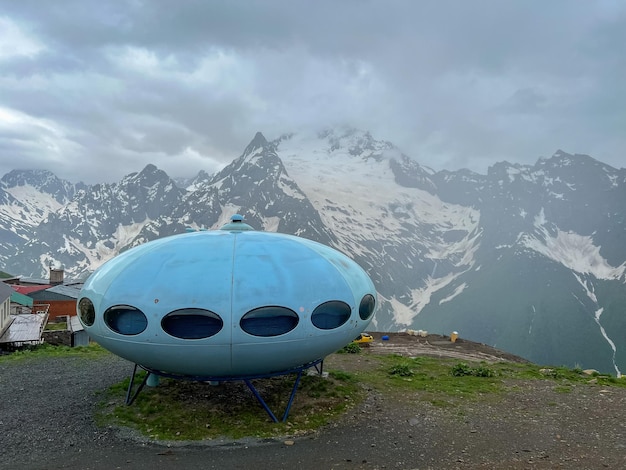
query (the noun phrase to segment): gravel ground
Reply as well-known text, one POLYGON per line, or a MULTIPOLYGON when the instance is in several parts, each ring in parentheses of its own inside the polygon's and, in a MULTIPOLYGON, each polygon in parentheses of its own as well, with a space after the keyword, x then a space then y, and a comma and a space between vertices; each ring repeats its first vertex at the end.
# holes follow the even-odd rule
MULTIPOLYGON (((98 358, 42 358, 0 364, 0 469, 157 469, 296 468, 310 469, 447 468, 518 468, 626 468, 626 389, 577 384, 567 389, 552 381, 533 381, 512 383, 508 393, 477 402, 469 402, 459 407, 437 408, 421 400, 416 394, 393 398, 370 391, 368 399, 333 425, 309 436, 258 441, 244 440, 235 442, 215 441, 203 444, 174 445, 151 443, 124 431, 98 428, 92 419, 99 393, 130 374, 132 366, 124 360, 108 355, 98 358)), ((331 358, 327 367, 333 367, 331 358)))
POLYGON ((0 468, 47 468, 49 460, 59 455, 89 452, 94 449, 110 447, 113 439, 110 430, 97 428, 93 420, 96 393, 129 375, 131 368, 130 362, 108 355, 99 359, 74 357, 37 359, 30 359, 0 364, 0 388, 2 395, 0 402, 0 468))

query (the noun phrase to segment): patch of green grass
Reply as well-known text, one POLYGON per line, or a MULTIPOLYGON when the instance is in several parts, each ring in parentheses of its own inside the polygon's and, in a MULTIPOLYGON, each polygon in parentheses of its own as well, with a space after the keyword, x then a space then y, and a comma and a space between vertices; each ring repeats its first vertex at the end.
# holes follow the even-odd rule
POLYGON ((611 386, 626 387, 626 381, 611 375, 595 373, 591 375, 584 374, 580 368, 575 368, 571 369, 563 366, 557 367, 546 367, 533 364, 525 364, 505 363, 500 369, 505 376, 518 379, 543 379, 554 380, 563 383, 597 384, 603 386, 611 386))
POLYGON ((47 331, 53 331, 66 330, 67 328, 67 323, 65 322, 49 322, 51 323, 47 323, 44 329, 47 331))
POLYGON ((25 347, 11 353, 0 355, 0 363, 50 357, 62 357, 75 356, 94 357, 111 354, 96 343, 92 343, 88 346, 71 347, 67 346, 56 346, 45 343, 38 345, 25 347))
POLYGON ((559 393, 570 393, 573 385, 595 383, 604 386, 626 386, 626 381, 610 376, 602 376, 590 377, 579 370, 562 367, 546 369, 534 364, 522 364, 505 362, 492 364, 482 362, 470 363, 460 363, 450 359, 424 357, 410 358, 394 355, 378 356, 373 368, 366 372, 358 372, 357 377, 361 382, 386 393, 405 394, 410 391, 416 399, 430 402, 435 406, 453 406, 468 400, 497 399, 503 393, 515 388, 517 380, 553 380, 558 384, 555 390, 559 393))
POLYGON ((469 374, 458 376, 452 375, 451 371, 455 364, 453 360, 425 357, 409 358, 393 355, 379 357, 379 366, 375 369, 357 374, 360 380, 380 390, 390 393, 404 393, 408 391, 416 392, 419 398, 432 402, 440 406, 445 402, 447 407, 450 403, 449 399, 464 398, 486 393, 496 392, 504 388, 500 379, 495 378, 495 373, 486 377, 469 374))
POLYGON ((448 408, 453 406, 455 405, 451 402, 440 398, 434 398, 430 400, 430 403, 434 406, 440 408, 448 408))
MULTIPOLYGON (((331 371, 327 379, 316 375, 302 377, 287 422, 274 423, 243 382, 223 382, 218 385, 169 379, 162 379, 158 387, 145 387, 130 406, 123 405, 129 379, 111 387, 102 399, 97 418, 99 425, 113 424, 130 427, 151 438, 161 440, 192 440, 211 439, 224 436, 231 438, 254 437, 263 438, 307 433, 329 423, 331 419, 362 400, 364 393, 358 382, 350 373, 331 371)), ((285 410, 295 379, 294 375, 252 381, 259 393, 280 421, 285 410)), ((139 373, 136 381, 141 379, 139 373)))

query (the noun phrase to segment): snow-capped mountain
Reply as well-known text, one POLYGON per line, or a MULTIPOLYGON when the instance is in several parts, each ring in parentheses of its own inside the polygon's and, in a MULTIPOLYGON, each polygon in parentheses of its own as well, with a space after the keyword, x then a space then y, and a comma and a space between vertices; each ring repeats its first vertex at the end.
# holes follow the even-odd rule
POLYGON ((340 134, 328 132, 319 135, 317 140, 295 137, 279 139, 278 149, 288 173, 296 180, 321 217, 323 222, 337 237, 337 248, 349 254, 369 272, 376 285, 387 315, 381 314, 375 320, 376 327, 383 331, 411 325, 415 316, 428 300, 430 293, 441 288, 470 267, 479 238, 479 212, 471 207, 445 202, 429 191, 433 191, 432 172, 411 161, 389 142, 376 142, 369 134, 349 130, 340 134))
POLYGON ((242 213, 256 229, 295 234, 330 245, 350 255, 370 273, 379 293, 380 306, 373 325, 379 331, 413 328, 448 334, 455 329, 466 338, 491 344, 541 363, 577 365, 619 374, 626 369, 626 272, 626 169, 616 169, 583 155, 570 155, 561 151, 530 166, 502 162, 491 167, 485 176, 467 170, 434 172, 411 159, 389 142, 377 141, 368 133, 345 128, 314 134, 286 135, 269 142, 259 132, 239 157, 214 176, 201 171, 195 179, 175 182, 152 164, 115 184, 91 186, 47 183, 54 175, 42 172, 11 172, 0 181, 0 259, 6 272, 41 277, 54 260, 63 263, 70 278, 83 276, 116 254, 132 246, 192 228, 218 229, 234 213, 242 213))
MULTIPOLYGON (((458 330, 469 337, 518 353, 538 362, 590 367, 619 374, 626 368, 626 341, 623 334, 626 329, 626 169, 617 170, 585 155, 570 155, 558 150, 550 159, 539 160, 533 167, 500 163, 491 167, 486 178, 477 177, 477 193, 469 192, 469 198, 480 211, 481 240, 474 267, 437 293, 415 319, 416 323, 435 330, 458 330)), ((452 180, 436 182, 445 194, 445 184, 452 180)), ((460 200, 452 195, 450 200, 460 200)))
MULTIPOLYGON (((56 261, 67 267, 68 274, 78 277, 86 274, 124 249, 152 219, 159 217, 162 211, 169 211, 179 203, 183 193, 165 173, 149 164, 142 172, 130 174, 117 184, 99 184, 88 187, 82 185, 71 189, 74 194, 72 199, 54 207, 52 202, 38 219, 28 220, 27 228, 18 233, 23 242, 17 254, 3 253, 6 265, 18 273, 39 277, 45 274, 49 265, 56 261)), ((29 199, 35 207, 39 201, 48 202, 50 194, 42 190, 37 194, 30 185, 29 199)))
POLYGON ((5 262, 7 255, 15 253, 22 246, 23 242, 31 237, 33 228, 39 225, 49 214, 59 210, 72 199, 76 192, 86 187, 83 183, 73 184, 58 178, 50 172, 45 170, 14 170, 4 175, 0 180, 0 262, 5 262))

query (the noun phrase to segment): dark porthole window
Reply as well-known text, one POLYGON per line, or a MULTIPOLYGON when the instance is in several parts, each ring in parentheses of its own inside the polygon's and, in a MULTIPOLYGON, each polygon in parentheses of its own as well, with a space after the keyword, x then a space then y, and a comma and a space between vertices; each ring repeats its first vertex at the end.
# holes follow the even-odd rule
POLYGON ((126 305, 119 305, 108 308, 105 312, 103 316, 105 324, 112 330, 117 333, 124 335, 135 335, 144 331, 147 326, 147 318, 142 311, 134 307, 126 305))
POLYGON ((339 301, 328 301, 318 306, 312 313, 311 318, 312 323, 318 328, 327 330, 337 328, 347 322, 351 314, 351 310, 350 306, 343 302, 339 301))
POLYGON ((172 336, 183 339, 201 339, 210 337, 218 333, 223 328, 223 321, 219 315, 208 310, 192 308, 187 309, 182 309, 171 312, 164 317, 161 322, 161 326, 165 332, 172 336))
POLYGON ((287 333, 292 330, 298 325, 299 319, 298 315, 293 311, 285 307, 271 306, 254 309, 248 312, 241 318, 240 323, 242 330, 249 334, 256 336, 268 337, 281 335, 287 333))
POLYGON ((374 311, 375 307, 375 298, 370 294, 366 294, 362 299, 360 303, 359 310, 359 314, 361 319, 365 320, 369 319, 372 315, 374 311))
POLYGON ((95 311, 93 303, 88 298, 84 297, 85 298, 80 299, 78 306, 78 312, 80 319, 84 325, 89 326, 93 325, 95 318, 95 311))

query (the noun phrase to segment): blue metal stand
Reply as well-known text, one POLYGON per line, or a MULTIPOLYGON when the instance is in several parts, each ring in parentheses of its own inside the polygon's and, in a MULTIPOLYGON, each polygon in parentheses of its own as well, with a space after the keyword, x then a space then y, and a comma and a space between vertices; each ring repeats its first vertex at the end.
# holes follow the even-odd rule
POLYGON ((131 398, 132 389, 134 384, 134 382, 138 365, 136 363, 134 366, 133 372, 131 376, 129 386, 127 392, 125 403, 127 405, 131 405, 137 396, 141 391, 144 387, 149 377, 149 373, 147 373, 143 380, 131 398))
MULTIPOLYGON (((254 386, 249 379, 245 379, 244 381, 256 398, 257 400, 269 415, 273 422, 279 422, 275 415, 260 395, 254 386)), ((297 375, 290 397, 282 418, 282 422, 285 422, 287 418, 297 390, 302 374, 302 369, 297 374, 297 375)))
POLYGON ((279 422, 276 416, 269 407, 250 380, 257 379, 268 378, 283 375, 296 374, 296 378, 286 407, 282 417, 282 422, 286 421, 295 397, 304 370, 314 367, 320 376, 322 374, 323 364, 323 358, 297 368, 277 373, 246 377, 204 377, 175 375, 153 370, 135 363, 126 396, 126 405, 131 405, 144 387, 150 374, 174 379, 207 382, 242 381, 246 384, 257 400, 270 417, 273 422, 279 422), (147 372, 143 380, 134 393, 132 393, 136 374, 138 366, 147 372))

